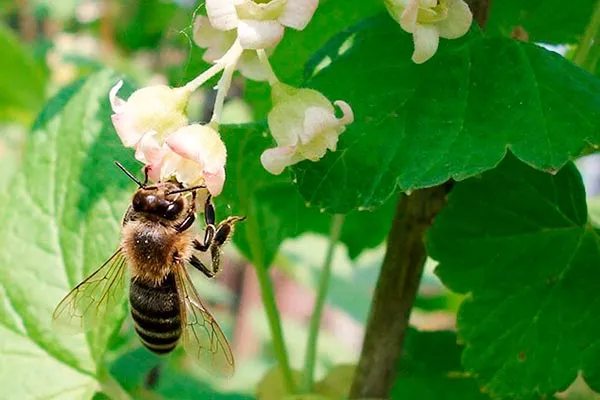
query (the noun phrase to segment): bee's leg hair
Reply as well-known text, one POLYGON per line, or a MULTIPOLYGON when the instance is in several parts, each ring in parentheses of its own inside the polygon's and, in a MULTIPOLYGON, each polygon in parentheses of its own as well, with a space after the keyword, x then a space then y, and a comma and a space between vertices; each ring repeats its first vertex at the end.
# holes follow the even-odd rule
POLYGON ((189 261, 191 265, 201 272, 209 278, 214 278, 215 274, 215 272, 207 268, 201 260, 196 257, 196 256, 192 255, 189 261))
POLYGON ((227 240, 233 231, 233 227, 235 223, 246 220, 246 217, 242 217, 232 216, 233 217, 228 217, 225 221, 221 222, 215 232, 213 241, 216 246, 222 246, 227 240))

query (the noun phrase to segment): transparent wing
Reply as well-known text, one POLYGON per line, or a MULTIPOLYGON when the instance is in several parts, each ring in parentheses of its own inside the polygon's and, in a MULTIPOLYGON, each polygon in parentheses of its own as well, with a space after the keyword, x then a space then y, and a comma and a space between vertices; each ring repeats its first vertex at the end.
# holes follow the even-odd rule
POLYGON ((103 322, 107 313, 120 306, 127 286, 126 273, 126 260, 121 249, 118 249, 100 268, 69 292, 58 305, 53 314, 53 328, 66 333, 77 333, 89 331, 94 327, 103 322))
POLYGON ((228 377, 233 375, 235 368, 233 353, 225 336, 215 319, 203 305, 195 289, 188 273, 183 265, 179 265, 175 273, 182 317, 185 322, 182 338, 184 347, 187 353, 200 362, 202 367, 212 373, 228 377))

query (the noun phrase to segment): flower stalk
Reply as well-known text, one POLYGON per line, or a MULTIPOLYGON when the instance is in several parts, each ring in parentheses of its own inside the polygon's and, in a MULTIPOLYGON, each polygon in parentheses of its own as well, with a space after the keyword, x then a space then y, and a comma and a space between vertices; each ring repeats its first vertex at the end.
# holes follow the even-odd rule
POLYGON ((314 383, 314 374, 318 345, 318 338, 320 330, 322 316, 328 291, 331 274, 333 257, 336 246, 339 240, 345 216, 340 214, 333 216, 329 238, 329 245, 319 279, 319 285, 309 328, 309 333, 306 350, 304 370, 302 380, 301 389, 303 393, 311 393, 314 383))

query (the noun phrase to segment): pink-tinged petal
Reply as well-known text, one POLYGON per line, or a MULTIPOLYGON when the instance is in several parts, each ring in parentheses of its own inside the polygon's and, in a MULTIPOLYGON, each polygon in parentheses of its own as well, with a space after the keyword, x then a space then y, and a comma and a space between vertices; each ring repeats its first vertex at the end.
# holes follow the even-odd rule
POLYGON ((240 20, 238 26, 238 38, 241 46, 245 49, 263 49, 276 46, 282 38, 284 33, 284 28, 278 21, 270 20, 259 21, 257 20, 240 20))
POLYGON ((145 134, 139 142, 136 149, 135 158, 139 161, 145 164, 149 165, 160 166, 164 157, 166 151, 165 146, 160 144, 156 138, 156 132, 150 132, 145 134))
POLYGON ((468 5, 463 0, 448 0, 448 13, 447 18, 441 21, 437 25, 439 35, 444 38, 453 39, 460 37, 466 34, 471 26, 473 17, 468 5))
POLYGON ((194 124, 182 128, 172 134, 165 140, 170 149, 182 157, 193 161, 201 165, 203 169, 213 173, 224 167, 226 160, 226 148, 219 135, 216 131, 208 126, 194 124))
POLYGON ((142 137, 145 132, 138 132, 134 127, 134 121, 128 113, 124 113, 122 114, 115 114, 111 115, 111 119, 114 127, 120 139, 124 146, 130 148, 135 147, 142 137))
POLYGON ((204 176, 205 183, 209 192, 214 196, 218 196, 222 191, 224 185, 225 179, 225 168, 221 168, 214 173, 205 171, 204 176))
POLYGON ((142 168, 142 172, 145 172, 147 167, 147 170, 148 176, 151 181, 156 182, 160 181, 161 167, 161 165, 147 165, 142 168))
POLYGON ((412 58, 413 62, 419 64, 423 63, 432 57, 437 50, 439 42, 439 34, 435 26, 425 25, 420 25, 418 24, 414 33, 413 38, 415 49, 412 58))
POLYGON ((279 18, 279 22, 285 26, 293 28, 297 30, 303 30, 313 17, 319 3, 319 0, 287 0, 284 13, 279 18))
POLYGON ((339 119, 340 122, 345 125, 352 124, 354 121, 354 114, 352 109, 350 105, 346 102, 341 100, 336 100, 333 104, 337 106, 342 112, 342 118, 339 119))
POLYGON ((205 4, 208 17, 212 26, 217 29, 227 31, 236 28, 238 24, 238 19, 235 7, 235 5, 244 2, 239 0, 206 0, 205 4))
POLYGON ((341 124, 330 110, 319 107, 310 107, 306 109, 302 132, 300 134, 300 139, 302 144, 306 144, 313 140, 316 137, 320 135, 325 131, 336 127, 341 124))
POLYGON ((286 167, 299 161, 295 161, 296 146, 287 146, 285 147, 278 147, 265 150, 262 154, 260 158, 262 164, 265 169, 272 174, 277 175, 281 174, 286 167))
POLYGON ((406 5, 400 17, 399 22, 403 30, 410 33, 414 33, 416 29, 418 13, 419 9, 419 0, 409 0, 406 5))
POLYGON ((117 96, 118 91, 122 88, 123 84, 123 80, 121 80, 111 88, 109 92, 109 99, 113 112, 118 113, 122 111, 122 107, 127 103, 124 100, 117 96))

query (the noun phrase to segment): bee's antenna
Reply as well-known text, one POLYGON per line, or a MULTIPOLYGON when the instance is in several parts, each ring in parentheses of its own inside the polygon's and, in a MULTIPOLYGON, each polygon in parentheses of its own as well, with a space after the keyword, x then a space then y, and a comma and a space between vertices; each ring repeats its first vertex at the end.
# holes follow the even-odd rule
POLYGON ((147 182, 147 170, 146 173, 146 182, 143 184, 130 172, 119 162, 115 160, 115 165, 119 168, 132 180, 141 188, 145 187, 145 186, 147 182))
POLYGON ((194 191, 194 190, 206 188, 206 186, 204 185, 197 185, 199 186, 195 186, 188 188, 180 189, 168 192, 165 194, 168 195, 182 193, 190 191, 194 191))

